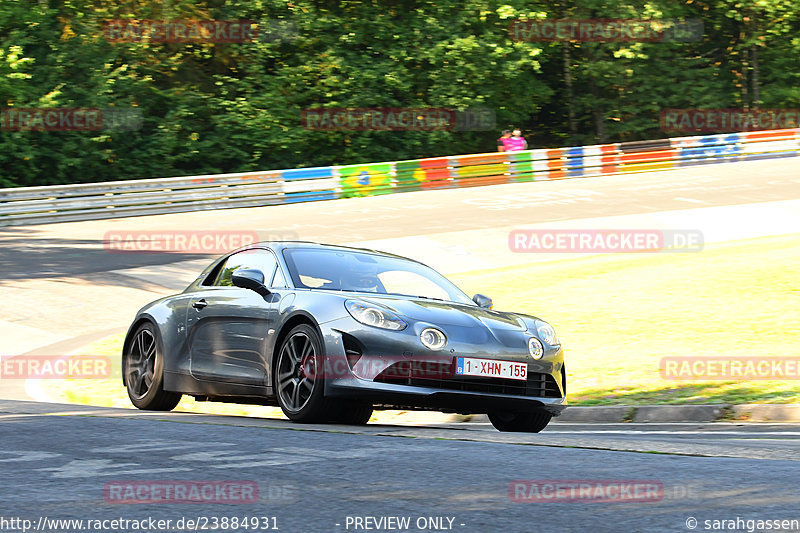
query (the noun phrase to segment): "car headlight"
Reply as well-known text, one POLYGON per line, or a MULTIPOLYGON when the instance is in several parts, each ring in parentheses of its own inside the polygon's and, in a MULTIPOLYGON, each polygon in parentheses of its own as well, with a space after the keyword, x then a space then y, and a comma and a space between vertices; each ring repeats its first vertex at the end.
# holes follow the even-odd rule
POLYGON ((558 346, 560 343, 558 338, 554 329, 551 325, 546 322, 537 319, 536 323, 537 335, 549 345, 554 346, 558 346))
POLYGON ((432 350, 440 350, 445 346, 447 339, 444 333, 437 329, 433 328, 425 328, 420 335, 420 339, 423 345, 432 350))
POLYGON ((350 315, 356 320, 363 324, 375 327, 397 331, 405 329, 408 325, 404 321, 391 311, 377 306, 360 302, 353 300, 346 300, 345 306, 350 315))
POLYGON ((528 346, 530 355, 536 360, 541 359, 544 354, 544 348, 540 340, 534 337, 531 337, 528 342, 528 346))

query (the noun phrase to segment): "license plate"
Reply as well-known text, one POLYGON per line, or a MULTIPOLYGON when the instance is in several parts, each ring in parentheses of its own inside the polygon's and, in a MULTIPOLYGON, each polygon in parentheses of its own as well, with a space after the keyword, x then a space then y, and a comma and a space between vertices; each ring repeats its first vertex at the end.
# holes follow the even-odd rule
POLYGON ((527 380, 527 363, 462 357, 456 357, 456 375, 488 377, 493 377, 520 380, 527 380))

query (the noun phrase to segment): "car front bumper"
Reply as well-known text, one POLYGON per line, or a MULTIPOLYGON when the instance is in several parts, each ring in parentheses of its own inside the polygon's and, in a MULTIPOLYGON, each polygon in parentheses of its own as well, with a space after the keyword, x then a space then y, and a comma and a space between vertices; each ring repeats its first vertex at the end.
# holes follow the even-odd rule
POLYGON ((501 410, 524 412, 542 408, 557 417, 567 407, 564 356, 561 346, 548 347, 542 360, 534 360, 527 352, 527 334, 522 332, 507 332, 509 339, 498 335, 478 345, 468 342, 459 343, 455 334, 443 351, 433 352, 423 347, 415 331, 385 331, 361 325, 352 320, 344 319, 321 325, 326 353, 325 385, 326 395, 361 399, 383 408, 432 409, 465 413, 484 413, 501 410), (528 367, 528 380, 518 380, 454 375, 455 361, 458 356, 483 359, 525 362, 528 367))

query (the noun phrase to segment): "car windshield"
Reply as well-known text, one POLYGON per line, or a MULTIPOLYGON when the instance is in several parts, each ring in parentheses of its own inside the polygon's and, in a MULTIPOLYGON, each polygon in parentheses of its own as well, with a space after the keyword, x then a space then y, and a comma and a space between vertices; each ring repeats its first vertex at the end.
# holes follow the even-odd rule
POLYGON ((295 287, 302 288, 398 295, 456 302, 475 306, 473 301, 448 280, 432 269, 416 262, 404 259, 354 251, 334 249, 288 248, 283 252, 295 287))

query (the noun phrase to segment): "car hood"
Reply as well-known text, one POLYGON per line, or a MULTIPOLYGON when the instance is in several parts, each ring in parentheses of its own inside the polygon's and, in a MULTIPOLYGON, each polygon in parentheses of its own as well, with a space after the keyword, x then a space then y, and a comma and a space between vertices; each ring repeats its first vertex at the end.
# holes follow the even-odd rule
POLYGON ((469 305, 434 300, 412 299, 402 299, 370 296, 359 299, 370 302, 386 307, 403 316, 418 321, 426 322, 436 325, 448 325, 464 327, 473 327, 482 325, 494 330, 507 330, 526 331, 525 323, 514 314, 496 311, 469 305))

